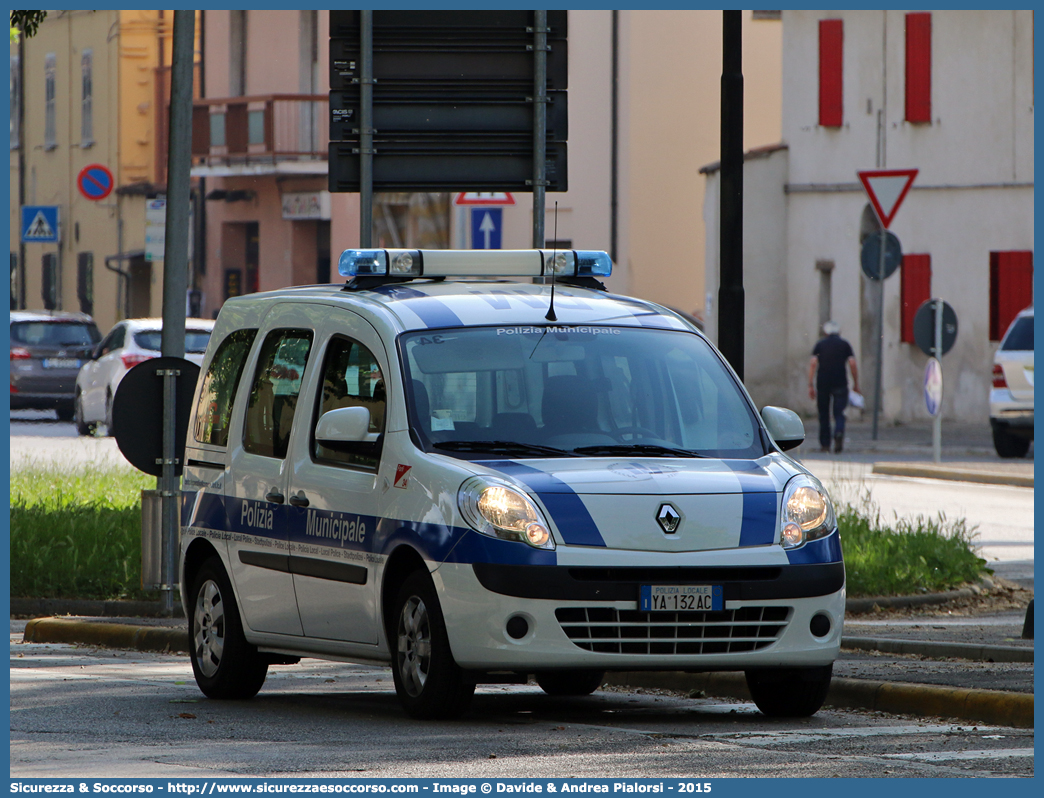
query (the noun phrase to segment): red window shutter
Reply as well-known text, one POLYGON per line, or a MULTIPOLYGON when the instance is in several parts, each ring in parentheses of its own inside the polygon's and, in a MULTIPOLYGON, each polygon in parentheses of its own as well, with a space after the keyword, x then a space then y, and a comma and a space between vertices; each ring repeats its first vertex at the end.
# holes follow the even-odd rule
POLYGON ((843 121, 842 90, 843 21, 839 19, 819 20, 819 125, 830 127, 840 127, 843 121))
POLYGON ((906 14, 906 81, 905 104, 906 121, 920 123, 931 122, 931 13, 921 12, 906 14))
POLYGON ((906 343, 914 343, 913 323, 916 312, 925 301, 931 298, 931 256, 927 254, 903 254, 900 275, 901 307, 901 342, 906 343))
POLYGON ((989 328, 990 340, 999 341, 1018 312, 1032 304, 1033 278, 1033 251, 1002 251, 990 253, 990 309, 989 328))

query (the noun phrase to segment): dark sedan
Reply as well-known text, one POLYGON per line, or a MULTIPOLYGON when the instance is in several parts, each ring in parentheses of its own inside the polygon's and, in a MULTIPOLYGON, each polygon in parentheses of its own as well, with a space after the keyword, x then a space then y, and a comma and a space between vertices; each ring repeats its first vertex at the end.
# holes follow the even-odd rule
POLYGON ((55 409, 60 420, 72 420, 76 378, 82 364, 101 337, 94 320, 86 314, 66 312, 10 311, 10 409, 55 409))

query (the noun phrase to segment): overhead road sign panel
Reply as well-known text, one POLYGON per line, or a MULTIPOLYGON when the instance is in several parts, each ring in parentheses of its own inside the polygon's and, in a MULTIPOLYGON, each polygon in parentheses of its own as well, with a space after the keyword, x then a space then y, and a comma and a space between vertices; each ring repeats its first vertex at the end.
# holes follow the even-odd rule
POLYGON ((918 169, 901 169, 899 170, 870 170, 856 172, 883 227, 888 229, 919 171, 918 169))
POLYGON ((23 206, 22 211, 21 240, 26 243, 46 243, 59 241, 60 235, 58 206, 23 206))

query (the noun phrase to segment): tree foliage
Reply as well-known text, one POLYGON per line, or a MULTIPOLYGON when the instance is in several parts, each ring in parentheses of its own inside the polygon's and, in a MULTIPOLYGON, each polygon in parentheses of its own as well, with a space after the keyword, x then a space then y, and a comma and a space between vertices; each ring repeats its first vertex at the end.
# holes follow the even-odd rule
POLYGON ((12 10, 10 13, 10 27, 20 29, 27 38, 33 37, 36 33, 40 24, 47 16, 48 11, 24 11, 12 10))

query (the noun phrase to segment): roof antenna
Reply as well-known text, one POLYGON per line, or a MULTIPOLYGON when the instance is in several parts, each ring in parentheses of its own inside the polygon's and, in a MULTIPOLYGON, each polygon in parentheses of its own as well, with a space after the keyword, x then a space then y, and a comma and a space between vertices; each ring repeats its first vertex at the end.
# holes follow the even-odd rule
POLYGON ((551 297, 549 309, 545 317, 546 320, 553 322, 557 321, 557 317, 554 310, 554 304, 555 272, 557 252, 557 199, 555 203, 554 228, 554 242, 553 255, 551 261, 551 297))

